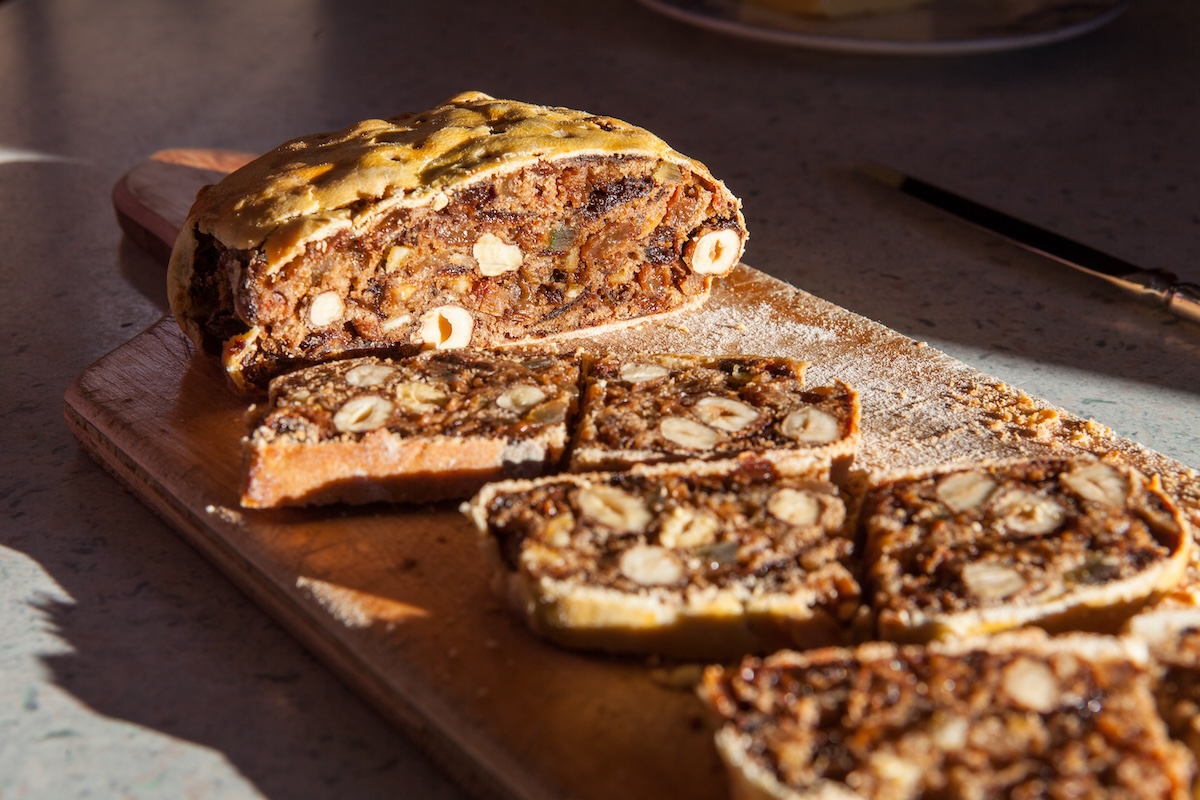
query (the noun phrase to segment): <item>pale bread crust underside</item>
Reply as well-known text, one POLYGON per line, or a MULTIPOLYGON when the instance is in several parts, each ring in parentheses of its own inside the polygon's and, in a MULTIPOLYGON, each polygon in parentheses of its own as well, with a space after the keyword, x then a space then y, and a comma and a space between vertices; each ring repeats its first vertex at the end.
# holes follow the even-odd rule
POLYGON ((565 428, 559 425, 522 440, 485 436, 456 437, 441 435, 405 437, 380 429, 367 432, 357 441, 247 443, 245 480, 242 493, 242 506, 254 508, 307 504, 390 502, 425 502, 469 496, 487 482, 516 474, 539 474, 553 467, 561 455, 566 441, 565 428))

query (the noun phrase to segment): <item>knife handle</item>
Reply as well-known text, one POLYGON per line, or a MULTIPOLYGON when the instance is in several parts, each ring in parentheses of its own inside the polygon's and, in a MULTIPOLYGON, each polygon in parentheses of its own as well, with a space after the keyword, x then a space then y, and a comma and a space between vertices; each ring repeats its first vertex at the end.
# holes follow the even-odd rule
POLYGON ((1189 283, 1176 283, 1170 287, 1165 299, 1167 307, 1172 313, 1195 322, 1200 322, 1200 285, 1189 283))

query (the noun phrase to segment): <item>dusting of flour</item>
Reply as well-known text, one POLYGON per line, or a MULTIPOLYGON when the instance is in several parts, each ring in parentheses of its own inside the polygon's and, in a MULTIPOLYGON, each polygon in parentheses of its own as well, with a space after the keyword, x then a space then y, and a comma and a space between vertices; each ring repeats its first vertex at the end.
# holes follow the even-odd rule
MULTIPOLYGON (((1119 452, 1130 462, 1159 473, 1179 491, 1187 486, 1186 467, 1168 463, 1093 421, 1080 418, 968 366, 939 351, 859 315, 749 268, 740 268, 717 286, 709 303, 698 309, 590 338, 584 347, 625 357, 645 352, 782 356, 807 361, 806 383, 814 387, 843 380, 859 392, 862 410, 862 441, 855 465, 870 473, 1056 452, 1119 452)), ((1188 500, 1194 492, 1180 491, 1188 500)))
POLYGON ((836 334, 828 329, 779 316, 778 309, 764 301, 741 308, 725 306, 707 308, 675 323, 667 323, 658 328, 653 335, 653 346, 661 352, 698 352, 718 354, 741 354, 748 355, 798 353, 809 351, 817 344, 828 344, 837 340, 836 334))

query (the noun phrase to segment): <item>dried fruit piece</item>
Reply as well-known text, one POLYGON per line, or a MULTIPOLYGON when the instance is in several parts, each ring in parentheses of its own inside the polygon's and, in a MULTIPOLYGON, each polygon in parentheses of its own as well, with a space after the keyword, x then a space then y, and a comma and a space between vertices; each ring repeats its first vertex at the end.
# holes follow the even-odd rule
POLYGON ((556 424, 563 423, 571 406, 571 401, 569 397, 563 396, 549 401, 533 408, 529 416, 531 421, 541 424, 556 424))

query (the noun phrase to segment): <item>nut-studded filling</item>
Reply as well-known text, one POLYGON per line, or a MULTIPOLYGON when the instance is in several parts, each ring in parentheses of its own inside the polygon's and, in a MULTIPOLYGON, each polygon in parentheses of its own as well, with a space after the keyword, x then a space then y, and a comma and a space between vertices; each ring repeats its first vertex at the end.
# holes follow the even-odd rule
POLYGON ((1168 742, 1154 709, 1144 665, 1114 653, 1101 656, 1065 645, 1045 649, 997 646, 959 651, 879 645, 855 651, 832 649, 746 660, 736 668, 707 672, 702 693, 734 733, 749 760, 795 791, 830 797, 899 798, 938 797, 1092 797, 1163 798, 1184 796, 1185 763, 1178 748, 1168 742))
POLYGON ((199 234, 190 297, 192 313, 201 319, 205 349, 216 355, 230 338, 257 327, 256 351, 242 363, 245 377, 259 384, 291 363, 314 363, 344 353, 368 350, 491 345, 670 311, 706 291, 708 275, 727 273, 738 257, 742 236, 734 203, 701 178, 670 163, 644 157, 583 157, 532 166, 466 187, 428 206, 395 210, 363 227, 352 227, 307 245, 305 252, 277 269, 267 269, 263 250, 231 251, 210 236, 199 234))
POLYGON ((792 591, 804 586, 833 616, 845 620, 859 607, 860 592, 854 574, 855 545, 845 529, 846 508, 834 485, 822 481, 774 475, 767 465, 745 464, 733 471, 690 474, 685 472, 631 473, 599 473, 578 479, 544 479, 518 491, 497 493, 486 508, 488 527, 508 570, 542 578, 633 593, 652 591, 683 592, 718 587, 754 594, 792 591))
POLYGON ((419 436, 433 431, 446 436, 486 436, 516 440, 530 438, 549 425, 563 425, 574 412, 578 393, 579 364, 575 358, 520 350, 498 353, 457 350, 430 353, 399 360, 364 358, 336 361, 281 376, 272 382, 268 407, 252 437, 261 444, 282 440, 313 444, 326 440, 358 438, 376 429, 402 436, 419 436))
POLYGON ((675 461, 690 458, 722 458, 742 452, 817 448, 843 442, 850 453, 857 430, 857 398, 846 384, 804 389, 804 362, 783 358, 745 356, 709 357, 658 354, 641 356, 623 361, 609 356, 590 367, 578 446, 580 461, 574 468, 611 468, 620 466, 635 453, 638 461, 675 461))
POLYGON ((1070 603, 1074 592, 1127 580, 1178 555, 1187 541, 1168 498, 1147 486, 1139 474, 1101 462, 1039 460, 974 468, 889 483, 875 489, 863 503, 875 604, 883 620, 915 620, 922 615, 950 614, 967 610, 1070 603))

